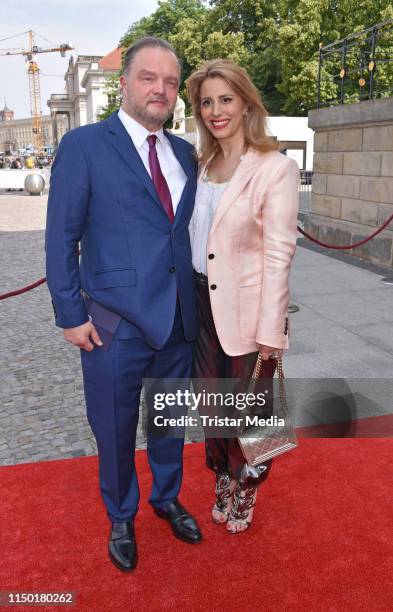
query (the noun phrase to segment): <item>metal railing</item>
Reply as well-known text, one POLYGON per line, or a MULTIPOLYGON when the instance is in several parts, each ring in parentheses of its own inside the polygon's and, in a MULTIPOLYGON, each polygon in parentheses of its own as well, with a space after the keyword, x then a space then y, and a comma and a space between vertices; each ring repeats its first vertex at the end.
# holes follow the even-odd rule
POLYGON ((387 97, 393 95, 393 18, 353 34, 343 39, 324 46, 320 45, 317 88, 317 108, 339 104, 352 103, 364 100, 382 97, 387 97))
POLYGON ((300 170, 300 175, 299 198, 299 213, 305 214, 309 214, 311 211, 312 182, 313 171, 300 170))

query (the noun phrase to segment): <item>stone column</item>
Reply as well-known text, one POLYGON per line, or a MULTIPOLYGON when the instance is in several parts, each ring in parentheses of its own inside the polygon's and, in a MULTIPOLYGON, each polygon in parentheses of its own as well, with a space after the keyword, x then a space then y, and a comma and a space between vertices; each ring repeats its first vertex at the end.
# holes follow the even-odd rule
MULTIPOLYGON (((323 241, 334 245, 352 244, 368 236, 393 213, 393 97, 309 111, 309 127, 315 130, 314 153, 314 172, 312 190, 311 214, 305 218, 305 230, 323 241)), ((393 222, 386 230, 363 246, 342 252, 356 255, 383 266, 393 267, 393 222)))
POLYGON ((59 143, 58 135, 57 116, 57 112, 53 113, 52 111, 51 115, 52 125, 53 143, 55 148, 57 148, 59 143))

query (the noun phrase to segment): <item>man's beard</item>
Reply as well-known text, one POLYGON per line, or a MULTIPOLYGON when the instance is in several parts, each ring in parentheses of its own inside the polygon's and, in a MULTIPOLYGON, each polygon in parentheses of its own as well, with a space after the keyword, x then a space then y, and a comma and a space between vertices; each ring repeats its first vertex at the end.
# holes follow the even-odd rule
POLYGON ((163 112, 166 111, 163 115, 157 115, 150 111, 147 107, 143 107, 133 104, 131 107, 133 112, 135 116, 145 123, 151 124, 156 126, 159 128, 170 118, 173 113, 173 110, 171 111, 163 108, 163 112))

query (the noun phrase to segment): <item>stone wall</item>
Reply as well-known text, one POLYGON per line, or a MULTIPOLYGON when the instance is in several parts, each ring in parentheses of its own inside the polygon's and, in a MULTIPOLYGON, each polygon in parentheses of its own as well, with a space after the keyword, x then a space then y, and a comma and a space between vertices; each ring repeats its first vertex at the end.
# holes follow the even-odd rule
MULTIPOLYGON (((314 153, 314 172, 312 190, 311 214, 305 218, 305 230, 325 242, 337 245, 344 244, 352 244, 368 236, 393 213, 393 97, 384 99, 365 101, 360 103, 310 111, 309 116, 309 127, 315 130, 314 153)), ((393 222, 384 231, 365 245, 344 252, 362 257, 383 266, 393 267, 393 222)))

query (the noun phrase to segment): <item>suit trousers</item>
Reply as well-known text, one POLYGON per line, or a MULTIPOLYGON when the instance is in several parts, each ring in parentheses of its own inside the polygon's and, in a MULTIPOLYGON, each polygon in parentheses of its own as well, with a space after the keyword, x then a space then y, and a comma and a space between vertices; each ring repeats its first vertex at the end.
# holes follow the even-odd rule
MULTIPOLYGON (((140 495, 134 459, 140 400, 143 378, 190 378, 194 343, 185 340, 180 310, 177 305, 172 332, 164 346, 157 350, 148 345, 142 337, 124 338, 124 334, 115 334, 108 350, 96 346, 92 352, 81 350, 81 356, 88 421, 96 438, 99 457, 99 476, 101 493, 110 520, 114 522, 131 521, 137 512, 140 495)), ((164 508, 178 496, 182 479, 182 461, 184 438, 147 437, 147 455, 153 478, 151 494, 149 501, 154 507, 164 508)))
MULTIPOLYGON (((207 277, 199 273, 195 273, 198 304, 199 322, 199 333, 196 343, 193 366, 193 378, 229 378, 250 379, 252 375, 258 354, 257 352, 236 356, 228 356, 222 349, 215 327, 210 302, 208 281, 207 277)), ((272 461, 266 461, 264 470, 256 470, 246 463, 237 439, 233 438, 206 438, 205 445, 207 466, 217 474, 222 473, 229 473, 234 479, 244 481, 253 486, 257 485, 266 479, 270 470, 272 461)), ((275 360, 271 359, 264 362, 263 373, 263 378, 273 378, 275 370, 275 360)))

